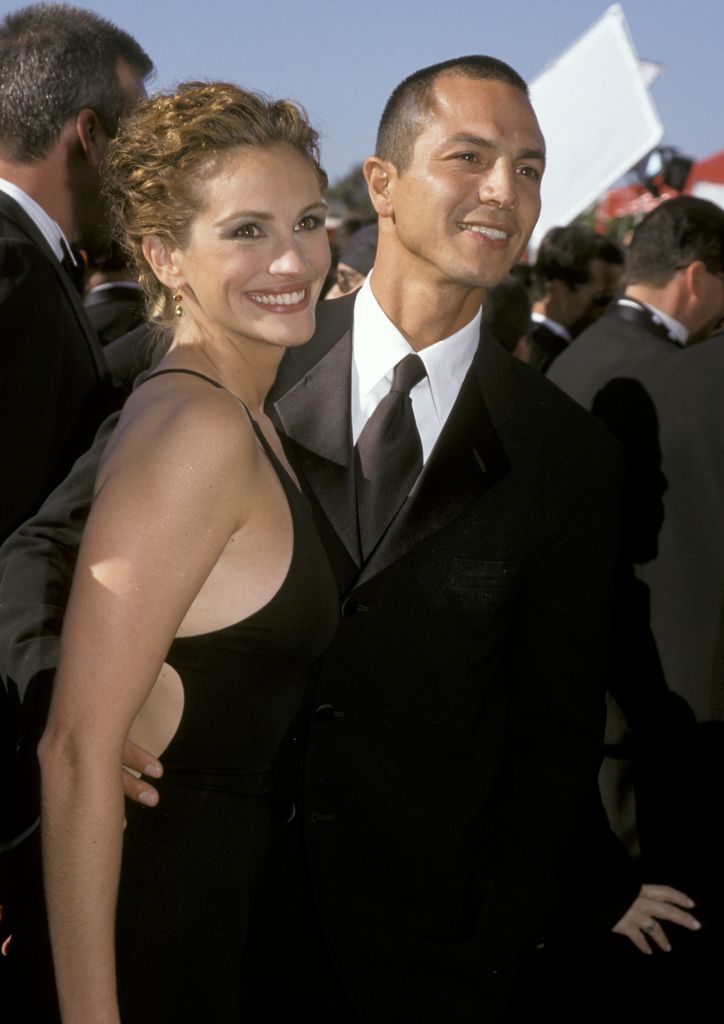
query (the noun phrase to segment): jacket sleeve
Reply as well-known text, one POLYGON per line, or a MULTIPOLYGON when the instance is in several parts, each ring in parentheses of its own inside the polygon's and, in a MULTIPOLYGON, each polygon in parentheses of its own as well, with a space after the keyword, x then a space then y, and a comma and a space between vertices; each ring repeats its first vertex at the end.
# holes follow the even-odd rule
POLYGON ((97 469, 103 451, 117 421, 119 414, 114 414, 101 425, 93 445, 75 464, 70 474, 48 497, 36 515, 15 531, 0 548, 0 674, 5 685, 25 700, 34 679, 54 669, 57 661, 59 637, 83 527, 89 511, 97 469))

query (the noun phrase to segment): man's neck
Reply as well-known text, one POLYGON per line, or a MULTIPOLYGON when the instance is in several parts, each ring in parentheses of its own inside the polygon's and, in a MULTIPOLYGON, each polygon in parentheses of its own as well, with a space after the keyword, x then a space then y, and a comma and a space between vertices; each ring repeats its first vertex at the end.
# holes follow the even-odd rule
POLYGON ((537 314, 547 320, 556 323, 568 333, 569 329, 564 312, 559 308, 559 304, 549 297, 544 298, 533 301, 532 312, 537 314))
POLYGON ((44 159, 27 163, 8 160, 0 153, 0 176, 20 188, 37 203, 59 226, 69 240, 74 242, 70 195, 65 186, 67 170, 57 151, 53 151, 44 159))
POLYGON ((375 298, 386 315, 403 335, 414 350, 419 351, 455 333, 472 320, 482 304, 484 293, 483 288, 465 288, 457 284, 421 281, 405 274, 379 253, 369 282, 375 298))
POLYGON ((655 287, 640 283, 627 286, 624 292, 624 297, 653 308, 683 323, 678 292, 670 283, 661 287, 655 287))

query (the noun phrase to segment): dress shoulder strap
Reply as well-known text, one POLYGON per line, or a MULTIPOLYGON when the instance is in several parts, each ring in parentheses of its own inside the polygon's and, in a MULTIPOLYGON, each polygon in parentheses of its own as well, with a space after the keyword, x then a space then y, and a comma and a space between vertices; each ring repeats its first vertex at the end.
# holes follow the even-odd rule
POLYGON ((223 389, 223 385, 212 378, 200 372, 194 370, 183 368, 169 368, 153 372, 147 375, 141 383, 144 383, 152 378, 166 374, 172 374, 174 373, 185 374, 197 377, 206 381, 217 388, 223 389))

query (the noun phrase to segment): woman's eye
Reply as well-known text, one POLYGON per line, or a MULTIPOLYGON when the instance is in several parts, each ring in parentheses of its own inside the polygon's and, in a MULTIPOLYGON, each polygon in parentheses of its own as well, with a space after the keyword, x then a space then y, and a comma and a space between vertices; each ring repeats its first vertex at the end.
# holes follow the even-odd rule
POLYGON ((256 238, 261 235, 261 231, 258 225, 252 223, 248 224, 244 224, 235 229, 234 233, 234 237, 246 239, 256 238))
POLYGON ((302 218, 298 223, 296 230, 301 231, 311 231, 323 226, 324 222, 323 218, 317 215, 313 215, 309 214, 302 218))

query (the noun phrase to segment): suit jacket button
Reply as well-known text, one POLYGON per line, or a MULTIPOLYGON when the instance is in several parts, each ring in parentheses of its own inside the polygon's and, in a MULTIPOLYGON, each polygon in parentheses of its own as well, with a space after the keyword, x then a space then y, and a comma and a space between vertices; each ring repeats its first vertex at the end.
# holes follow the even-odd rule
POLYGON ((347 597, 342 601, 340 609, 342 617, 346 618, 354 616, 358 610, 358 601, 353 597, 347 597))
POLYGON ((335 717, 335 708, 330 704, 323 704, 315 709, 314 714, 315 719, 322 721, 329 721, 335 717))

